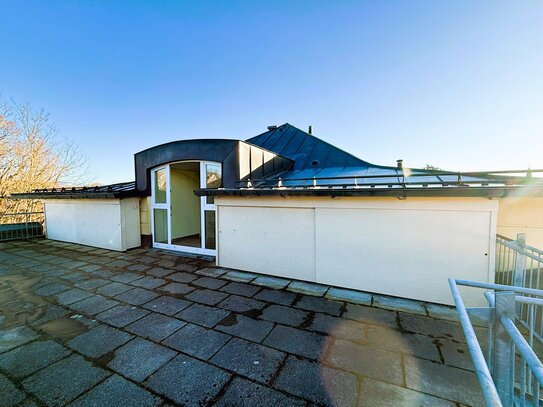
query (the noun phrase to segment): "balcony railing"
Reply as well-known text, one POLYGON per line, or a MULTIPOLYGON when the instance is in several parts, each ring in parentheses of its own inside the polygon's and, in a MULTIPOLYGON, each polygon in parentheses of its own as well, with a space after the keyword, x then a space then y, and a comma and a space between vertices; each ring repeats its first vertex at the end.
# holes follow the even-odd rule
POLYGON ((36 211, 34 212, 24 212, 4 213, 0 213, 0 241, 16 240, 21 239, 27 239, 45 236, 44 223, 44 211, 36 211))

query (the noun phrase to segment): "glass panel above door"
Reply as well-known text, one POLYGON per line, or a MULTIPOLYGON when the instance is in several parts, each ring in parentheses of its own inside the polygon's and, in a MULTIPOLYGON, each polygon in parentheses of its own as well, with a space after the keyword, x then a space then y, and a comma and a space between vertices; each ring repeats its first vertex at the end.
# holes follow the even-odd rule
MULTIPOLYGON (((222 172, 221 165, 215 164, 205 164, 205 173, 206 181, 205 188, 219 188, 222 183, 222 172)), ((214 197, 210 196, 206 196, 206 204, 214 204, 214 197)))
POLYGON ((166 192, 167 178, 166 169, 162 168, 164 169, 159 169, 154 172, 154 191, 155 203, 166 203, 166 192))

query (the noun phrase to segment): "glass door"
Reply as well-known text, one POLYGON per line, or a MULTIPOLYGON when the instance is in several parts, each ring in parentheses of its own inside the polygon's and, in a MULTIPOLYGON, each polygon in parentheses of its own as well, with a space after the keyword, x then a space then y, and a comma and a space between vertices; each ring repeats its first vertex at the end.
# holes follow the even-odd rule
POLYGON ((151 199, 151 224, 154 247, 176 250, 198 254, 216 255, 216 210, 213 197, 195 197, 193 190, 200 188, 219 188, 222 184, 222 168, 220 163, 188 161, 186 162, 172 163, 152 170, 151 177, 152 194, 151 199))

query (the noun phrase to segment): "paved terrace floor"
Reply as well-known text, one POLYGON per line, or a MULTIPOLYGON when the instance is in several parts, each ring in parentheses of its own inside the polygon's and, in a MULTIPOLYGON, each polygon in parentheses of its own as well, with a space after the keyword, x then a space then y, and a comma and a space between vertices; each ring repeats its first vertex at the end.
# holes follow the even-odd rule
POLYGON ((442 318, 452 318, 451 309, 368 294, 353 295, 347 292, 328 290, 327 297, 340 298, 349 297, 360 304, 324 298, 326 288, 293 283, 286 289, 275 289, 289 282, 216 268, 212 263, 159 251, 138 249, 123 253, 45 240, 0 243, 0 405, 146 406, 165 405, 280 406, 326 405, 335 406, 427 406, 483 405, 460 325, 442 318))

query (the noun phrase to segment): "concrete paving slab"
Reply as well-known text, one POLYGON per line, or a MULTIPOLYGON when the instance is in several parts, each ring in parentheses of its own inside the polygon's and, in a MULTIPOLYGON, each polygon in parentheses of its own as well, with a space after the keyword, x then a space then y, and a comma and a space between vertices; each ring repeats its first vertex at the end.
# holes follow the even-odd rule
POLYGON ((274 384, 274 387, 295 395, 308 399, 319 405, 334 406, 351 406, 355 405, 357 396, 357 380, 355 375, 335 369, 329 368, 313 362, 289 356, 288 360, 274 384))
POLYGON ((76 287, 87 290, 92 290, 107 284, 109 283, 109 281, 104 279, 97 278, 94 278, 76 283, 76 287))
POLYGON ((221 276, 221 278, 222 278, 233 281, 242 282, 249 282, 255 279, 257 276, 256 274, 237 271, 228 271, 228 272, 221 276))
POLYGON ((254 284, 265 287, 275 289, 283 289, 292 281, 287 279, 276 277, 272 277, 263 275, 259 275, 256 279, 251 282, 254 284))
POLYGON ((308 295, 320 297, 324 296, 329 287, 324 285, 299 281, 293 281, 287 286, 287 290, 294 292, 303 294, 308 295))
POLYGON ((366 338, 366 326, 358 322, 328 315, 320 313, 316 313, 309 327, 309 329, 328 335, 356 342, 360 342, 366 338))
POLYGON ((26 399, 26 395, 15 387, 15 386, 7 377, 0 373, 0 389, 3 389, 0 392, 0 405, 6 407, 19 406, 22 401, 26 399))
POLYGON ((258 320, 238 314, 231 314, 228 318, 224 320, 214 328, 226 333, 256 342, 261 342, 268 334, 272 330, 273 324, 267 321, 258 320))
POLYGON ((268 336, 263 343, 270 347, 311 359, 319 360, 324 356, 328 343, 328 339, 324 336, 316 333, 289 327, 277 325, 268 336))
POLYGON ((166 269, 161 267, 155 267, 151 269, 150 269, 145 272, 148 275, 161 278, 169 275, 173 273, 174 271, 170 269, 166 269))
POLYGON ((37 338, 38 334, 34 331, 24 326, 19 326, 14 328, 2 330, 0 332, 0 353, 2 353, 29 342, 37 338))
POLYGON ((266 303, 253 299, 236 295, 231 295, 216 305, 221 308, 222 308, 241 313, 251 311, 257 311, 263 308, 266 304, 266 303))
POLYGON ((179 355, 169 363, 163 367, 150 377, 146 384, 156 392, 165 396, 179 404, 187 406, 199 406, 208 404, 221 390, 230 379, 231 375, 223 370, 193 358, 183 355, 179 355), (178 379, 183 377, 183 381, 178 379))
POLYGON ((193 304, 192 302, 185 300, 178 299, 171 297, 165 296, 161 296, 143 305, 143 308, 161 313, 170 316, 175 314, 193 304))
POLYGON ((124 376, 136 381, 143 381, 154 372, 164 365, 170 360, 176 356, 176 352, 154 343, 140 338, 136 338, 123 346, 116 351, 113 358, 107 366, 124 376))
POLYGON ((184 326, 186 323, 178 319, 173 318, 154 312, 127 326, 126 330, 140 336, 154 340, 159 342, 166 338, 184 326))
POLYGON ((130 282, 131 285, 143 288, 150 289, 154 289, 162 286, 166 284, 167 282, 166 280, 159 278, 148 276, 143 278, 130 282))
POLYGON ((162 399, 158 397, 129 381, 117 375, 113 375, 90 391, 83 395, 70 405, 70 407, 107 406, 127 406, 150 407, 157 406, 162 403, 162 399))
POLYGON ((255 383, 239 377, 235 377, 217 403, 213 404, 217 407, 250 406, 260 407, 269 406, 286 406, 299 407, 306 406, 306 402, 302 400, 292 397, 270 388, 255 383))
POLYGON ((127 291, 134 288, 130 286, 122 283, 117 282, 113 282, 106 285, 100 287, 95 291, 99 294, 107 296, 114 296, 126 291, 127 291))
POLYGON ((206 360, 212 357, 232 336, 209 329, 204 328, 200 326, 189 323, 181 329, 176 332, 163 341, 165 345, 195 357, 206 360))
POLYGON ((401 387, 367 378, 364 378, 361 385, 358 407, 378 407, 401 406, 434 407, 456 407, 455 403, 401 387))
POLYGON ((193 281, 199 278, 195 275, 190 273, 182 272, 177 272, 166 277, 169 279, 176 282, 183 283, 188 283, 193 281))
POLYGON ((424 393, 430 394, 441 398, 471 406, 481 406, 485 404, 482 395, 479 383, 475 374, 472 372, 408 356, 404 356, 404 360, 406 372, 406 383, 408 388, 424 393))
POLYGON ((217 304, 227 297, 228 295, 227 293, 206 289, 198 289, 184 296, 187 299, 199 303, 212 306, 217 304))
POLYGON ((120 303, 117 301, 111 300, 99 295, 92 295, 92 296, 81 301, 79 301, 69 305, 69 308, 81 313, 88 315, 94 315, 104 311, 113 307, 120 303))
POLYGON ((55 295, 55 297, 60 305, 68 305, 78 301, 82 300, 91 296, 92 294, 86 291, 76 288, 71 289, 55 295))
POLYGON ((379 308, 409 313, 426 316, 427 314, 422 302, 412 300, 375 294, 373 296, 373 306, 379 308))
POLYGON ((123 331, 104 325, 100 325, 76 337, 68 342, 68 346, 82 354, 92 358, 97 358, 113 351, 133 338, 133 336, 123 331))
POLYGON ((329 300, 324 298, 307 296, 302 296, 298 302, 296 302, 294 306, 301 309, 318 312, 329 314, 334 316, 338 316, 341 314, 344 303, 336 301, 329 300))
POLYGON ((190 283, 199 287, 215 290, 220 288, 227 284, 227 282, 222 280, 205 276, 192 281, 192 283, 190 283))
POLYGON ((123 283, 129 283, 139 279, 143 278, 143 275, 136 273, 128 272, 125 272, 114 275, 111 279, 113 281, 123 283))
POLYGON ((403 376, 403 369, 400 354, 368 346, 337 339, 331 347, 330 353, 327 358, 328 362, 339 369, 355 373, 364 376, 373 378, 402 386, 404 381, 403 376))
POLYGON ((131 306, 118 305, 101 313, 96 315, 95 318, 99 320, 107 323, 116 327, 123 327, 143 317, 149 313, 149 311, 145 311, 141 309, 131 306))
POLYGON ((160 286, 160 291, 173 294, 186 294, 194 290, 195 289, 186 284, 182 283, 170 283, 161 287, 160 286))
POLYGON ((254 296, 254 298, 264 301, 275 303, 286 306, 291 306, 296 299, 298 295, 290 292, 271 289, 264 289, 254 296))
POLYGON ((129 304, 134 305, 140 305, 149 302, 160 295, 150 290, 143 289, 138 287, 115 296, 116 299, 129 304))
POLYGON ((183 320, 188 322, 192 322, 207 327, 212 327, 225 318, 230 315, 230 311, 214 308, 199 304, 194 304, 175 315, 175 317, 183 320))
POLYGON ((26 390, 48 406, 61 406, 66 404, 94 386, 110 374, 104 370, 93 366, 80 356, 74 355, 63 359, 41 370, 23 381, 22 385, 26 390))
POLYGON ((61 345, 51 340, 40 341, 27 344, 0 355, 0 368, 14 378, 20 379, 34 373, 38 370, 55 362, 69 355, 71 352, 61 345))
POLYGON ((381 325, 393 328, 398 328, 397 315, 394 311, 385 310, 377 308, 347 303, 345 311, 342 315, 342 318, 351 319, 368 324, 377 325, 381 325))
POLYGON ((256 293, 260 291, 260 288, 252 284, 237 282, 230 282, 220 290, 228 293, 248 297, 253 297, 256 293))
POLYGON ((366 305, 371 305, 372 299, 372 295, 373 294, 354 290, 338 288, 334 287, 330 287, 326 293, 325 297, 332 300, 342 301, 346 301, 352 303, 366 305))
POLYGON ((240 375, 265 384, 270 382, 286 355, 282 352, 238 338, 234 338, 223 347, 211 360, 215 364, 228 370, 233 371, 240 375))
POLYGON ((230 271, 226 269, 212 267, 208 267, 200 270, 195 271, 195 274, 212 277, 220 277, 230 271))
POLYGON ((296 327, 301 325, 308 317, 309 313, 305 311, 292 308, 276 304, 272 304, 263 310, 259 318, 274 322, 275 322, 296 327))

